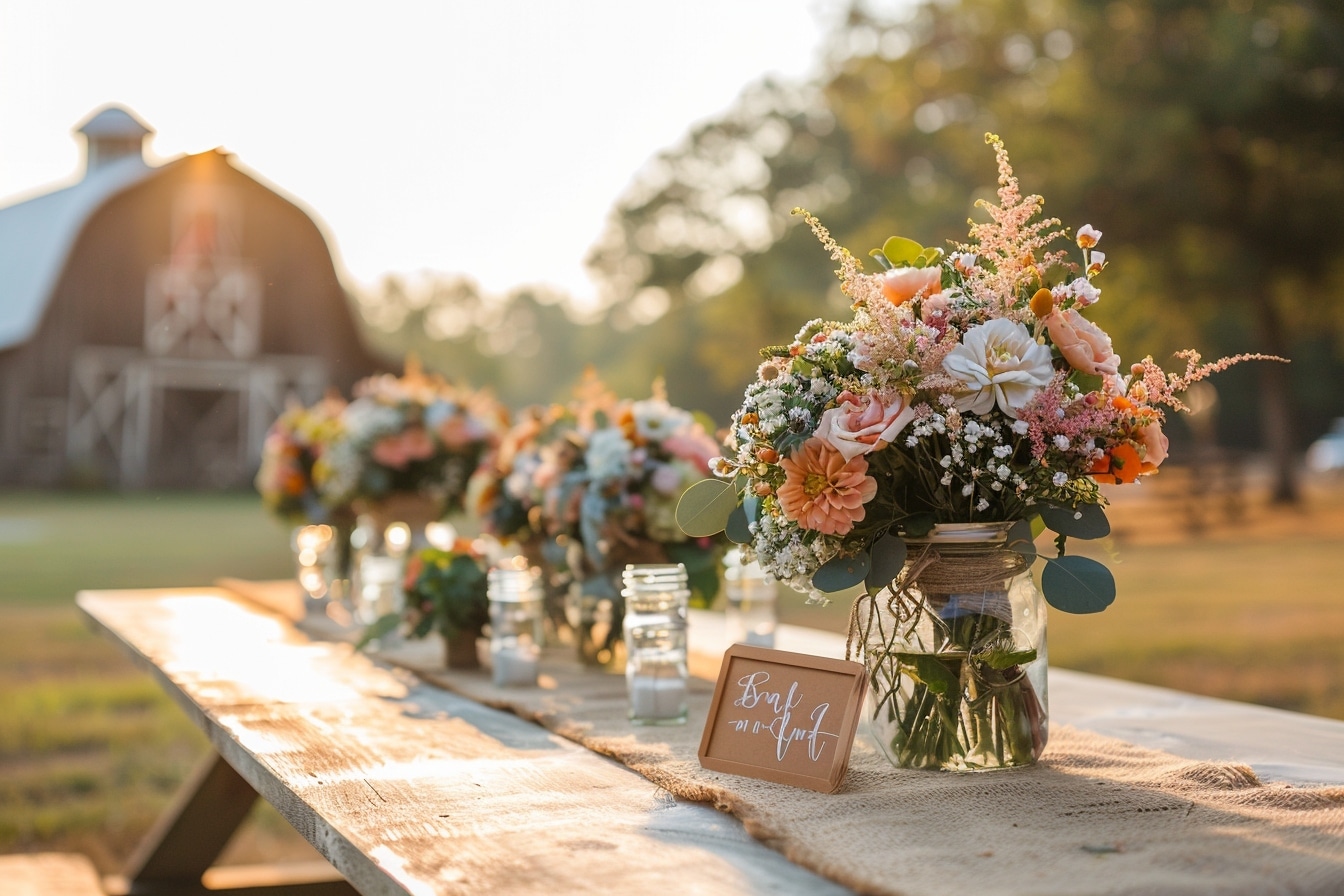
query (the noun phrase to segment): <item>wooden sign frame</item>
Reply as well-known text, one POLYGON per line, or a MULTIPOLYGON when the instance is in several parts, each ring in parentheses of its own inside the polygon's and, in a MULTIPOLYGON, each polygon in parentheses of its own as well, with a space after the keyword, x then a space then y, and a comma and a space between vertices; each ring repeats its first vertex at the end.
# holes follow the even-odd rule
POLYGON ((868 682, 865 667, 859 663, 735 643, 724 656, 698 754, 702 767, 830 793, 838 790, 844 780, 868 682))

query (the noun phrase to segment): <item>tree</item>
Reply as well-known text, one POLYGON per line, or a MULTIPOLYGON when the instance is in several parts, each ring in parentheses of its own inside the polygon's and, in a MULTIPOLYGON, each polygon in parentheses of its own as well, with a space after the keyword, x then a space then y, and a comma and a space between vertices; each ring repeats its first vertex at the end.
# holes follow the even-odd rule
MULTIPOLYGON (((593 258, 625 306, 662 290, 661 303, 685 315, 685 327, 659 327, 663 343, 673 331, 694 337, 689 353, 713 364, 729 349, 742 352, 756 334, 786 339, 777 320, 786 313, 796 325, 825 311, 825 287, 799 267, 827 272, 824 256, 802 250, 799 230, 785 230, 787 206, 810 205, 845 245, 864 252, 895 231, 926 242, 963 238, 974 199, 992 193, 994 171, 979 136, 992 129, 1006 138, 1023 185, 1047 198, 1047 214, 1103 228, 1110 258, 1099 316, 1131 359, 1139 347, 1160 355, 1191 343, 1207 353, 1251 350, 1284 355, 1331 332, 1333 365, 1338 369, 1344 247, 1326 235, 1344 232, 1344 11, 1285 0, 1124 0, 1103 5, 1077 0, 965 0, 906 8, 892 19, 857 4, 831 39, 831 70, 818 90, 757 84, 720 120, 703 125, 653 164, 618 208, 611 233, 593 258), (740 261, 740 277, 712 301, 704 301, 698 278, 728 255, 740 261), (766 232, 776 240, 766 248, 751 237, 766 232), (769 211, 764 224, 739 210, 769 211)), ((1294 500, 1294 396, 1288 367, 1265 363, 1257 368, 1261 391, 1259 432, 1276 461, 1276 500, 1294 500)), ((1322 414, 1344 411, 1337 398, 1322 414)))

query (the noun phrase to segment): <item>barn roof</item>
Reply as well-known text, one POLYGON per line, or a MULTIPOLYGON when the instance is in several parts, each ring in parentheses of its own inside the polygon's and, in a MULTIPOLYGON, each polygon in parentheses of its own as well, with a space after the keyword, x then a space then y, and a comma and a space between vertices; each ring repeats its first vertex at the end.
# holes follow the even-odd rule
POLYGON ((0 209, 0 351, 25 342, 33 336, 64 268, 70 252, 89 218, 112 197, 155 174, 159 169, 150 167, 139 156, 126 156, 93 169, 77 184, 0 209))

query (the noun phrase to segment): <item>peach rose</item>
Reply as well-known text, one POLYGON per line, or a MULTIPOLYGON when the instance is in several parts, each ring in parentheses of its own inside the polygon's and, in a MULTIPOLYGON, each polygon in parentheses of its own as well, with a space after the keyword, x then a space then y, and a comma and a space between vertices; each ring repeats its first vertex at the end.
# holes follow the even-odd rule
POLYGON ((891 269, 882 274, 881 288, 885 296, 896 305, 904 304, 920 294, 928 296, 940 291, 941 281, 941 269, 936 266, 922 268, 904 267, 891 269))
POLYGON ((1055 345, 1059 347, 1062 357, 1075 369, 1088 375, 1115 376, 1119 371, 1120 358, 1113 350, 1110 337, 1098 326, 1085 318, 1075 309, 1056 309, 1042 318, 1055 345))
POLYGON ((1144 449, 1143 465, 1143 473, 1154 472, 1168 456, 1169 440, 1162 431, 1160 423, 1155 422, 1138 429, 1135 433, 1137 440, 1144 449))
POLYGON ((777 496, 784 513, 801 527, 826 534, 843 535, 851 531, 855 523, 864 519, 866 513, 865 504, 875 496, 877 489, 876 479, 867 475, 867 462, 862 456, 847 460, 826 442, 814 436, 781 462, 787 480, 778 490, 777 496))
POLYGON ((880 442, 890 444, 896 436, 916 415, 904 396, 898 395, 886 401, 873 394, 859 397, 846 390, 837 398, 837 406, 824 412, 814 436, 826 442, 843 456, 846 461, 877 449, 880 442))

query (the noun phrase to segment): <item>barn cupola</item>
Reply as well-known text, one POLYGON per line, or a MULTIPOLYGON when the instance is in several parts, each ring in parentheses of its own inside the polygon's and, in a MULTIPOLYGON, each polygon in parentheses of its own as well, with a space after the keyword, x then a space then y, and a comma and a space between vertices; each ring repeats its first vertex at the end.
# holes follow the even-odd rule
POLYGON ((134 157, 143 161, 145 139, 155 133, 127 109, 117 106, 107 106, 96 112, 75 130, 86 138, 86 176, 108 164, 127 157, 134 157))

